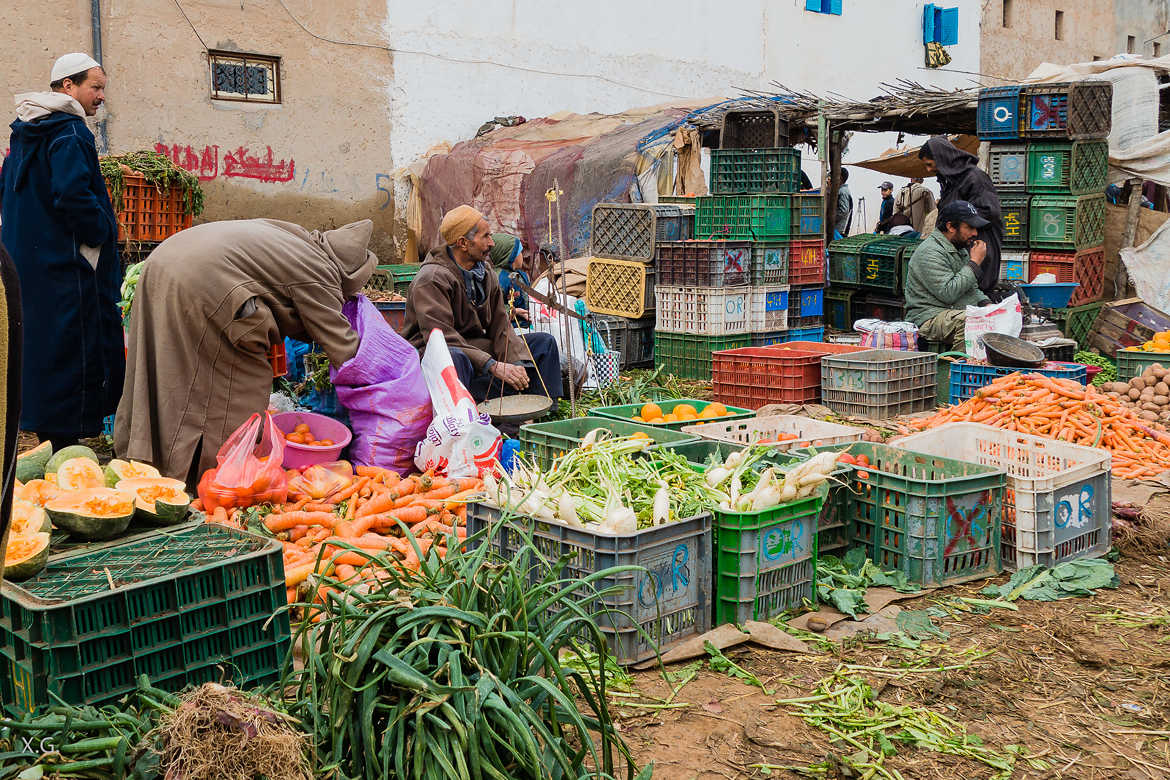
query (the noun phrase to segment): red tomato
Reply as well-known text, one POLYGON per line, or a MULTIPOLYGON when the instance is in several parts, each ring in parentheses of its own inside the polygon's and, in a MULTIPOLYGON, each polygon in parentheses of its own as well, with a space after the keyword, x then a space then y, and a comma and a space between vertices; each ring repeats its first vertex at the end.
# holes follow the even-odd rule
POLYGON ((869 473, 865 471, 857 471, 856 474, 857 478, 865 480, 869 478, 869 473))
POLYGON ((867 455, 861 454, 856 457, 856 464, 860 466, 870 466, 871 463, 867 455))
POLYGON ((857 460, 854 456, 847 452, 845 452, 840 454, 838 458, 838 462, 853 465, 857 464, 857 460))

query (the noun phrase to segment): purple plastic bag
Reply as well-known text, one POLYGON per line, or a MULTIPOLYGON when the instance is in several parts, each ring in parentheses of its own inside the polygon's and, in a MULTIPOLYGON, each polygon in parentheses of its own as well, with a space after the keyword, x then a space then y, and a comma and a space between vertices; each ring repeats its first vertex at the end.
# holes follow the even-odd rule
POLYGON ((360 295, 344 304, 343 312, 360 338, 360 345, 356 355, 340 367, 331 369, 330 373, 339 401, 349 412, 353 434, 350 457, 355 464, 383 467, 404 474, 414 470, 414 454, 417 442, 424 438, 432 417, 432 407, 417 350, 395 332, 375 306, 365 297, 360 295))

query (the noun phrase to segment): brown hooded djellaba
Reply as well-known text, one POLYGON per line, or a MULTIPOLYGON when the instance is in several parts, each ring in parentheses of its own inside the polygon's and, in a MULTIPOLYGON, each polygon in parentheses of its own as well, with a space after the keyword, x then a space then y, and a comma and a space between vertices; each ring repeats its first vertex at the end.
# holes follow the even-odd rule
POLYGON ((164 475, 185 480, 198 453, 198 474, 215 465, 218 448, 252 414, 266 409, 273 379, 267 353, 286 336, 317 342, 335 367, 354 357, 360 340, 341 311, 344 301, 360 292, 378 261, 367 249, 373 225, 368 219, 323 233, 273 219, 210 222, 178 233, 151 252, 140 277, 130 317, 126 377, 115 423, 115 452, 121 457, 153 463, 164 475))

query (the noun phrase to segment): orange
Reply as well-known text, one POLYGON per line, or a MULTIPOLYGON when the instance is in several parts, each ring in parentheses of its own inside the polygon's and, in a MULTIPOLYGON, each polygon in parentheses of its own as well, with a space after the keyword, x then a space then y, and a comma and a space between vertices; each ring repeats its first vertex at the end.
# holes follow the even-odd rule
POLYGON ((647 423, 653 425, 658 425, 662 424, 666 421, 663 416, 659 415, 659 416, 647 420, 647 423))
POLYGON ((684 403, 683 404, 679 404, 672 410, 674 414, 680 418, 683 418, 685 414, 692 417, 697 417, 697 412, 694 406, 684 403))
POLYGON ((300 423, 295 427, 294 432, 297 433, 306 433, 310 432, 310 426, 306 423, 300 423))
POLYGON ((630 420, 636 422, 644 422, 644 418, 643 418, 639 415, 635 415, 630 417, 630 420))
POLYGON ((730 414, 724 404, 717 402, 713 402, 703 411, 709 411, 712 416, 717 417, 721 417, 730 414))
POLYGON ((637 439, 648 440, 651 438, 644 432, 639 431, 630 435, 629 439, 637 439))
POLYGON ((698 415, 698 419, 713 419, 721 415, 716 414, 714 409, 709 405, 702 410, 698 415))
POLYGON ((668 423, 680 422, 679 417, 674 413, 672 412, 664 415, 663 420, 668 423))
POLYGON ((663 417, 663 413, 660 407, 652 402, 644 405, 641 410, 641 416, 646 420, 663 417))

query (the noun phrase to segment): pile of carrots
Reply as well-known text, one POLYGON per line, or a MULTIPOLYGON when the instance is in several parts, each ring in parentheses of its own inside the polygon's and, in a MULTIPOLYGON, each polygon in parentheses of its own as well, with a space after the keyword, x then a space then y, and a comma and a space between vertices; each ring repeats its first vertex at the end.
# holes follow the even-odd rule
MULTIPOLYGON (((452 479, 429 472, 403 477, 392 471, 375 467, 357 466, 350 481, 322 499, 290 493, 289 502, 276 507, 262 519, 268 531, 283 542, 287 594, 290 604, 299 601, 300 590, 312 574, 327 575, 349 586, 379 576, 380 566, 368 556, 388 557, 402 568, 418 569, 420 553, 425 556, 432 548, 445 557, 449 536, 466 539, 466 504, 480 495, 482 479, 452 479), (405 534, 405 528, 414 536, 419 552, 405 534)), ((209 521, 238 525, 243 517, 242 510, 217 509, 209 517, 209 521)))
POLYGON ((1112 455, 1112 471, 1115 476, 1135 479, 1155 476, 1170 469, 1170 435, 1159 425, 1143 421, 1132 410, 1121 405, 1115 397, 1106 394, 1092 386, 1084 386, 1075 381, 1030 374, 1015 373, 998 378, 963 403, 943 409, 931 417, 912 421, 914 428, 925 429, 952 422, 976 422, 1000 428, 1109 450, 1112 455))

